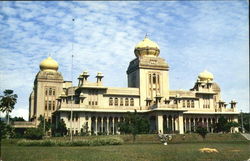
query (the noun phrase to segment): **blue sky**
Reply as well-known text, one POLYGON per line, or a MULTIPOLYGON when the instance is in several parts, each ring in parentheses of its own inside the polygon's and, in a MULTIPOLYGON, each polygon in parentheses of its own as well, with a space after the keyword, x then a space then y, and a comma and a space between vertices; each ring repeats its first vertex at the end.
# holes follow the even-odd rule
POLYGON ((199 73, 206 69, 214 74, 214 81, 218 83, 222 90, 222 99, 227 102, 234 98, 237 102, 239 110, 248 111, 249 107, 249 58, 248 1, 172 1, 152 2, 126 1, 120 2, 116 1, 104 2, 97 1, 81 2, 21 2, 0 2, 0 91, 12 88, 19 97, 15 109, 10 115, 28 117, 28 99, 33 87, 33 82, 36 74, 39 70, 39 63, 50 54, 60 65, 59 70, 63 75, 65 80, 71 80, 70 72, 72 49, 72 42, 74 46, 74 60, 73 77, 74 85, 77 85, 77 77, 83 70, 88 70, 90 74, 90 80, 94 81, 97 72, 103 72, 105 86, 126 87, 127 83, 126 70, 130 60, 135 58, 133 51, 136 44, 143 39, 147 32, 150 39, 158 43, 161 51, 160 56, 166 59, 170 67, 169 77, 171 90, 181 89, 188 90, 193 87, 199 73), (74 26, 71 19, 75 18, 74 26))

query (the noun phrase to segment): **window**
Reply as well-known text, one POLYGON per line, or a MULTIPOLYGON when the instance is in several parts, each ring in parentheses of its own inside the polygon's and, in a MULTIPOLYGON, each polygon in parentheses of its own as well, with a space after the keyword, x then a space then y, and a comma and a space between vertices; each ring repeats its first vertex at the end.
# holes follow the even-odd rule
POLYGON ((89 105, 91 105, 91 101, 89 101, 89 105))
POLYGON ((53 90, 53 94, 55 97, 55 90, 53 90))
POLYGON ((118 98, 115 98, 115 106, 118 106, 118 98))
POLYGON ((99 102, 95 101, 95 105, 98 105, 98 103, 99 102))
POLYGON ((129 106, 129 99, 127 98, 125 98, 125 106, 129 106))
POLYGON ((183 104, 183 108, 185 108, 186 107, 185 100, 182 100, 183 104))
POLYGON ((157 83, 156 82, 156 76, 157 75, 153 74, 153 84, 157 83))
POLYGON ((120 98, 120 106, 123 106, 123 98, 120 98))
POLYGON ((49 110, 51 110, 51 101, 49 101, 48 108, 49 106, 49 110))
POLYGON ((45 94, 47 97, 48 93, 47 88, 45 91, 45 94))
POLYGON ((47 101, 45 101, 45 110, 47 110, 47 101))
POLYGON ((49 95, 52 95, 52 89, 50 87, 49 91, 49 95))
POLYGON ((55 101, 53 101, 53 105, 52 106, 54 112, 55 109, 55 101))
POLYGON ((194 100, 191 100, 191 107, 194 108, 194 100))
POLYGON ((134 106, 134 99, 132 97, 130 100, 130 106, 134 106))
POLYGON ((187 107, 190 108, 190 100, 187 100, 187 107))
POLYGON ((111 96, 109 99, 109 105, 112 106, 113 106, 113 98, 111 96))

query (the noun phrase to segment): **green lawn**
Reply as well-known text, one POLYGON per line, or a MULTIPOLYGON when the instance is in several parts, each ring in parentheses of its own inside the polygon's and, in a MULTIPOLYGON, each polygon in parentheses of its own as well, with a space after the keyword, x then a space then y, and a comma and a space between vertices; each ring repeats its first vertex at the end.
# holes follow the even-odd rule
POLYGON ((121 136, 125 139, 128 139, 124 145, 104 146, 76 147, 33 147, 19 146, 5 142, 2 147, 2 151, 3 161, 196 161, 194 160, 201 161, 243 161, 250 158, 250 142, 245 140, 239 136, 235 136, 217 135, 211 136, 205 141, 201 140, 195 143, 195 139, 191 142, 186 140, 192 140, 189 138, 195 138, 195 135, 186 135, 185 139, 181 136, 176 136, 173 141, 169 143, 170 144, 166 146, 156 141, 159 140, 152 135, 142 135, 137 137, 138 141, 134 144, 131 144, 129 140, 129 136, 121 136), (205 147, 215 148, 220 152, 218 153, 208 154, 199 152, 198 150, 205 147), (221 143, 215 140, 212 142, 210 137, 218 137, 221 143))

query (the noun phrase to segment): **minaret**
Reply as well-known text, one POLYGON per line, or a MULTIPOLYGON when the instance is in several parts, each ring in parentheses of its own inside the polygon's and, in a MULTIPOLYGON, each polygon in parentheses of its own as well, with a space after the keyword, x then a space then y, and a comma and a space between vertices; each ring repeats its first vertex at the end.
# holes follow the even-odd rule
POLYGON ((38 118, 41 116, 45 117, 45 119, 51 121, 51 113, 55 111, 57 106, 57 102, 56 100, 58 96, 62 93, 63 85, 64 80, 61 74, 58 70, 59 66, 57 62, 50 57, 49 57, 45 59, 40 63, 40 70, 37 74, 34 83, 34 88, 32 92, 33 98, 34 99, 30 102, 30 106, 32 114, 30 114, 30 120, 34 120, 36 123, 36 127, 39 123, 38 118))
POLYGON ((160 52, 160 48, 156 43, 152 41, 146 36, 143 40, 136 45, 134 51, 136 59, 132 60, 127 70, 128 80, 128 87, 135 87, 140 89, 140 105, 142 109, 146 109, 150 106, 154 104, 159 104, 163 103, 163 100, 169 100, 169 84, 168 73, 169 67, 167 63, 164 59, 159 57, 160 52), (162 97, 164 99, 158 99, 162 97))

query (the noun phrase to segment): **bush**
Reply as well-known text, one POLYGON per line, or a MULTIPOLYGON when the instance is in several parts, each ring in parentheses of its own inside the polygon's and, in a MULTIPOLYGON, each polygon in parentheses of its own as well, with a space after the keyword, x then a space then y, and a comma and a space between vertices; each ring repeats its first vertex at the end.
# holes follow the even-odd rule
POLYGON ((28 128, 25 134, 25 138, 29 139, 36 140, 42 139, 43 135, 44 135, 42 129, 38 128, 30 128, 29 130, 28 128))
POLYGON ((17 142, 17 145, 22 146, 93 146, 110 145, 119 145, 123 144, 123 140, 121 138, 115 137, 111 137, 109 138, 97 138, 90 140, 77 140, 71 141, 73 142, 66 140, 68 141, 62 140, 26 140, 24 139, 17 142))

